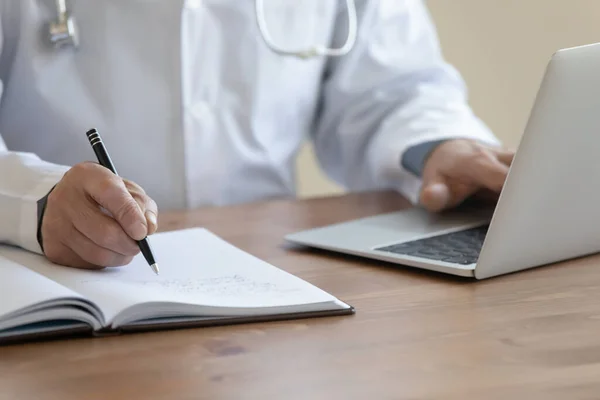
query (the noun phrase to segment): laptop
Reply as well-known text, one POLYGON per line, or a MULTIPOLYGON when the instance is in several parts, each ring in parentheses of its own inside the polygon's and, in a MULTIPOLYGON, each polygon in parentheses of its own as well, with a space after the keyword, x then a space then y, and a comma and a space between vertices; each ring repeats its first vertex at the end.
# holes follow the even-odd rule
POLYGON ((409 267, 419 268, 478 279, 483 279, 550 264, 600 252, 600 43, 561 50, 554 54, 548 64, 524 133, 497 203, 491 209, 466 206, 440 213, 430 213, 418 207, 293 233, 284 238, 291 243, 374 259, 409 267))

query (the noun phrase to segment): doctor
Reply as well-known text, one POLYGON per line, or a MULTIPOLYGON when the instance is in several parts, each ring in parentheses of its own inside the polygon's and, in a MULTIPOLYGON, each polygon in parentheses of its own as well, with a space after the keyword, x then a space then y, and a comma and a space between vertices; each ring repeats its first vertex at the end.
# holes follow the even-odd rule
POLYGON ((433 211, 451 207, 481 190, 497 193, 502 187, 512 156, 470 110, 461 76, 443 60, 429 15, 421 0, 277 0, 110 0, 98 1, 0 0, 1 43, 0 162, 0 241, 46 255, 51 261, 68 266, 91 268, 124 265, 139 251, 133 240, 155 232, 158 211, 231 204, 294 194, 294 159, 304 139, 311 138, 325 173, 350 190, 393 189, 433 211), (93 127, 99 131, 123 180, 96 164, 84 132, 93 127), (114 219, 101 212, 99 205, 110 211, 114 219))

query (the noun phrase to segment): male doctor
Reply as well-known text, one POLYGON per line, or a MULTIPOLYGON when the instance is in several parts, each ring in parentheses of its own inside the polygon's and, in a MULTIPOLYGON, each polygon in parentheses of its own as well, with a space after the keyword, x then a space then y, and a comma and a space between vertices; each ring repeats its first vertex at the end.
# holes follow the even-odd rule
POLYGON ((450 207, 483 190, 499 193, 512 157, 468 107, 464 85, 456 71, 443 60, 432 23, 422 0, 357 0, 356 7, 357 32, 352 50, 340 56, 319 56, 306 59, 280 54, 265 44, 269 36, 278 47, 291 49, 322 45, 338 48, 350 39, 353 10, 344 0, 266 0, 259 12, 269 31, 260 33, 254 0, 115 0, 66 2, 70 26, 77 27, 77 36, 52 37, 67 46, 54 47, 47 26, 62 16, 54 0, 0 0, 1 35, 0 74, 2 85, 0 115, 0 240, 47 256, 52 262, 68 266, 90 268, 125 265, 139 251, 134 241, 156 231, 157 211, 231 204, 294 194, 294 159, 305 137, 312 139, 319 161, 328 175, 351 191, 393 188, 433 212, 450 207), (97 127, 122 179, 95 163, 85 132, 97 127))

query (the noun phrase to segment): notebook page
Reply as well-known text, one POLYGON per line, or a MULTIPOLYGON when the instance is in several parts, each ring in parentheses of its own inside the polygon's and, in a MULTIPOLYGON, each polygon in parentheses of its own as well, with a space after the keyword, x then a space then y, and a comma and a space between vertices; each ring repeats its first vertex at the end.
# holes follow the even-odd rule
MULTIPOLYGON (((68 298, 81 298, 76 293, 42 276, 11 260, 0 255, 0 316, 0 320, 6 320, 9 315, 13 316, 19 314, 22 310, 37 306, 48 302, 68 298)), ((0 254, 7 251, 3 246, 0 250, 0 254)))
POLYGON ((82 270, 56 266, 49 263, 26 263, 30 268, 60 283, 89 298, 101 307, 108 322, 124 309, 147 302, 172 302, 215 307, 255 308, 276 307, 337 301, 334 297, 316 287, 233 246, 205 229, 189 229, 155 234, 149 238, 156 259, 160 267, 160 275, 156 277, 140 253, 128 266, 94 271, 82 270))

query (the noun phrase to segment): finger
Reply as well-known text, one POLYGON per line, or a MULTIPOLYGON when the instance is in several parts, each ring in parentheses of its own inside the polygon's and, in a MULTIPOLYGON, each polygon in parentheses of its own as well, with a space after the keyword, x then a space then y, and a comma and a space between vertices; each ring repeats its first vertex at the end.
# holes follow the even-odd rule
POLYGON ((450 208, 457 207, 471 197, 478 191, 479 187, 475 185, 471 184, 467 184, 458 182, 453 182, 449 185, 451 193, 451 200, 448 207, 450 208))
POLYGON ((512 151, 502 151, 502 150, 496 152, 497 159, 502 163, 508 166, 510 166, 511 165, 514 158, 515 153, 512 151))
POLYGON ((74 227, 83 235, 98 246, 120 254, 124 256, 134 256, 140 251, 138 246, 134 240, 126 234, 122 227, 112 218, 103 213, 92 201, 85 201, 68 211, 70 219, 74 227))
POLYGON ((479 187, 472 184, 467 184, 450 180, 440 176, 435 179, 425 181, 421 195, 420 201, 429 211, 436 212, 446 209, 456 207, 472 196, 478 191, 479 187))
POLYGON ((126 180, 124 180, 125 185, 134 199, 138 204, 144 215, 146 219, 148 230, 147 234, 150 235, 157 231, 157 221, 158 209, 156 204, 154 200, 148 196, 142 188, 138 185, 133 182, 126 180))
POLYGON ((146 207, 145 216, 147 221, 148 231, 147 235, 151 235, 156 232, 157 228, 158 228, 157 207, 156 203, 151 198, 147 197, 146 203, 146 207))
POLYGON ((57 242, 45 248, 45 254, 48 259, 55 264, 63 266, 87 269, 102 269, 103 267, 90 263, 84 260, 71 249, 67 246, 59 242, 57 242))
POLYGON ((113 267, 125 265, 131 261, 132 257, 130 256, 126 256, 99 246, 84 235, 73 226, 72 228, 63 243, 63 244, 67 246, 84 261, 92 265, 103 267, 113 267))
POLYGON ((144 214, 146 219, 147 231, 147 235, 150 235, 156 232, 157 228, 157 206, 155 202, 151 198, 144 194, 140 194, 136 192, 130 192, 132 196, 144 214))
POLYGON ((86 191, 92 199, 107 210, 117 221, 129 236, 136 240, 142 240, 147 234, 147 224, 146 219, 137 203, 129 192, 120 178, 106 170, 99 179, 89 180, 84 183, 86 191))
POLYGON ((425 181, 424 181, 420 196, 420 203, 428 210, 432 212, 437 212, 449 206, 451 195, 450 189, 443 178, 439 177, 425 181))
POLYGON ((472 183, 491 190, 495 192, 500 192, 504 184, 508 171, 508 166, 494 158, 490 157, 482 158, 484 157, 479 157, 471 165, 467 165, 466 172, 473 182, 472 183))

